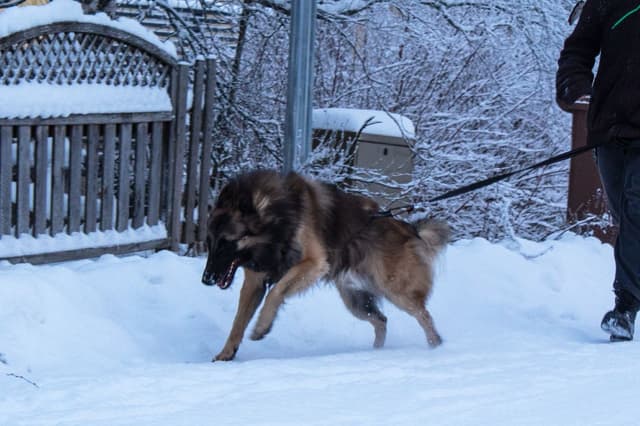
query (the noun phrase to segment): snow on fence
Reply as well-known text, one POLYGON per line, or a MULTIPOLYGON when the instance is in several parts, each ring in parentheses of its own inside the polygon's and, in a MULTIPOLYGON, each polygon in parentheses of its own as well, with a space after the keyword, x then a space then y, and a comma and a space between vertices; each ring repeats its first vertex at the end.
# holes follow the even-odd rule
MULTIPOLYGON (((45 23, 0 35, 0 259, 38 263, 156 248, 177 248, 179 244, 204 241, 209 189, 213 100, 215 81, 214 59, 199 60, 193 65, 178 62, 174 55, 158 44, 122 25, 109 25, 104 15, 98 23, 77 18, 45 23), (64 240, 64 244, 56 244, 55 239, 64 240), (86 246, 92 240, 96 246, 86 246)), ((130 20, 129 26, 139 25, 130 20)))

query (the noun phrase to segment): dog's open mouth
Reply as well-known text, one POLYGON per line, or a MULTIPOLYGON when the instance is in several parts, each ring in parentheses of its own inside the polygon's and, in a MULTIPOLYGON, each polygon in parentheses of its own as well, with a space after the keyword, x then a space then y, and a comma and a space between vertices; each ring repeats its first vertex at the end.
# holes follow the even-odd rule
POLYGON ((222 277, 223 278, 216 283, 222 289, 227 289, 232 282, 236 272, 239 265, 239 259, 234 259, 231 263, 227 271, 222 277))

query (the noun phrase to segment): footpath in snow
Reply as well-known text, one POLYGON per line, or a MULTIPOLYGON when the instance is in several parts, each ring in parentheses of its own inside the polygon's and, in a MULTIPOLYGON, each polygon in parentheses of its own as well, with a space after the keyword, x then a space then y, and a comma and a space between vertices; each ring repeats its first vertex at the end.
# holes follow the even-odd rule
POLYGON ((41 266, 0 264, 0 425, 501 425, 637 425, 637 391, 640 387, 640 348, 636 342, 610 344, 598 326, 603 313, 612 306, 611 282, 613 274, 612 248, 593 239, 568 235, 557 241, 534 243, 526 241, 493 244, 481 239, 460 241, 449 246, 439 263, 435 289, 429 306, 445 343, 430 351, 416 321, 387 302, 382 307, 389 318, 387 344, 382 350, 372 350, 373 332, 370 325, 349 315, 332 286, 322 285, 291 301, 282 310, 271 333, 261 342, 244 341, 234 362, 211 364, 210 360, 223 345, 235 312, 242 273, 227 292, 199 284, 205 259, 181 257, 169 252, 120 258, 105 256, 99 259, 41 266))

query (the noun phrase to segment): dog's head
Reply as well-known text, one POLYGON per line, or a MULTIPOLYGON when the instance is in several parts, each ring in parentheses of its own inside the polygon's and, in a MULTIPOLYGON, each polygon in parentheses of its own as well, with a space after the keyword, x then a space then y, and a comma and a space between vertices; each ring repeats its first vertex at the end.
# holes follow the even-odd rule
POLYGON ((280 233, 277 224, 280 219, 273 213, 272 208, 276 198, 283 198, 278 195, 278 185, 280 177, 276 174, 263 172, 244 175, 232 180, 222 189, 213 209, 209 214, 207 243, 209 255, 201 281, 206 285, 217 285, 223 289, 228 288, 232 282, 238 267, 244 267, 259 272, 266 272, 271 279, 278 274, 283 254, 286 250, 279 237, 280 233))

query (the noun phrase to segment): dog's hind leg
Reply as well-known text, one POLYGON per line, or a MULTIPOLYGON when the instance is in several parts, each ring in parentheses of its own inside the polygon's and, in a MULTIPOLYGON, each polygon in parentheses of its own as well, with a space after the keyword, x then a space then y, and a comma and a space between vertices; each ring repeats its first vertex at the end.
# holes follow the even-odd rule
POLYGON ((405 311, 414 317, 425 332, 428 343, 432 347, 438 346, 442 343, 442 339, 436 329, 432 318, 425 306, 426 300, 426 293, 418 290, 412 291, 410 296, 405 294, 394 294, 386 293, 385 296, 399 308, 405 311))
POLYGON ((387 252, 374 252, 372 257, 368 261, 369 268, 372 272, 372 279, 376 287, 381 291, 383 295, 395 305, 415 318, 424 331, 428 342, 431 347, 435 347, 441 344, 442 340, 436 329, 432 318, 426 307, 426 302, 433 286, 433 275, 430 256, 424 250, 424 243, 414 239, 405 244, 388 247, 387 252))
POLYGON ((437 347, 442 343, 442 339, 436 329, 431 315, 429 311, 423 306, 419 308, 413 314, 425 332, 427 338, 428 344, 432 347, 437 347))
POLYGON ((374 348, 379 348, 383 347, 386 337, 386 327, 387 319, 384 314, 380 311, 377 305, 377 297, 372 293, 368 291, 351 287, 346 282, 341 279, 337 284, 338 291, 345 305, 348 309, 356 318, 367 321, 373 325, 375 334, 374 348))
POLYGON ((224 346, 220 353, 212 361, 227 361, 233 359, 242 340, 245 331, 251 319, 255 313, 263 298, 266 290, 264 284, 265 274, 252 271, 248 269, 244 269, 245 277, 241 291, 237 310, 230 333, 224 346))
POLYGON ((328 270, 328 265, 323 258, 309 258, 292 267, 283 278, 273 285, 266 298, 264 305, 261 310, 253 332, 250 338, 253 340, 260 340, 270 331, 279 308, 286 298, 290 297, 305 290, 325 275, 328 270))

